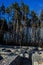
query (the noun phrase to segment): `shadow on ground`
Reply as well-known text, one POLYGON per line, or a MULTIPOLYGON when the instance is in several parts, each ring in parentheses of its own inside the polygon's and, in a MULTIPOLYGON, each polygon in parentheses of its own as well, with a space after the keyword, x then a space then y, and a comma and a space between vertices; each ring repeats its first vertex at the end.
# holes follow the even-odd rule
POLYGON ((32 63, 29 59, 18 56, 15 60, 14 60, 8 65, 32 65, 32 63))

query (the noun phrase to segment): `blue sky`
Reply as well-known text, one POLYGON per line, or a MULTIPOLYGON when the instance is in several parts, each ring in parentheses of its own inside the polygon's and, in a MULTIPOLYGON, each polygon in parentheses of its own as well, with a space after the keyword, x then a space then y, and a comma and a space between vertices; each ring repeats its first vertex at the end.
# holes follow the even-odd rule
MULTIPOLYGON (((40 14, 41 9, 43 9, 43 0, 24 0, 22 1, 30 7, 30 10, 34 10, 37 14, 40 14)), ((0 6, 1 6, 3 2, 5 6, 6 7, 10 5, 10 4, 15 2, 16 1, 20 4, 21 1, 19 0, 0 0, 0 6)))

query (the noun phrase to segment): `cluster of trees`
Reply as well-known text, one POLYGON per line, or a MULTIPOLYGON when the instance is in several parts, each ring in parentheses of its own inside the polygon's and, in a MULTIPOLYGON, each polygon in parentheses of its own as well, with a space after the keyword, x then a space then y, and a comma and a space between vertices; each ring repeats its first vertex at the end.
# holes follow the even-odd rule
MULTIPOLYGON (((43 20, 43 9, 41 12, 39 17, 34 10, 30 11, 29 7, 27 6, 29 5, 27 5, 22 2, 20 6, 18 6, 20 5, 16 2, 12 4, 8 7, 6 9, 3 3, 1 7, 0 5, 0 29, 1 31, 0 32, 4 31, 2 32, 6 31, 9 32, 13 34, 14 30, 18 35, 20 31, 21 35, 21 39, 22 38, 21 42, 24 43, 22 42, 23 40, 24 34, 23 36, 22 31, 23 27, 26 28, 24 27, 28 27, 27 29, 27 33, 28 35, 28 29, 30 27, 34 27, 36 29, 38 27, 39 27, 43 26, 42 24, 41 26, 41 24, 43 20), (8 20, 8 24, 7 22, 8 20), (6 18, 7 18, 7 19, 6 20, 6 18), (12 26, 11 27, 11 25, 12 25, 12 26)), ((26 36, 26 41, 27 39, 27 35, 26 36)), ((1 35, 1 32, 0 34, 1 35)), ((1 37, 2 36, 0 36, 0 37, 1 37)), ((27 41, 26 42, 27 44, 27 41)))

